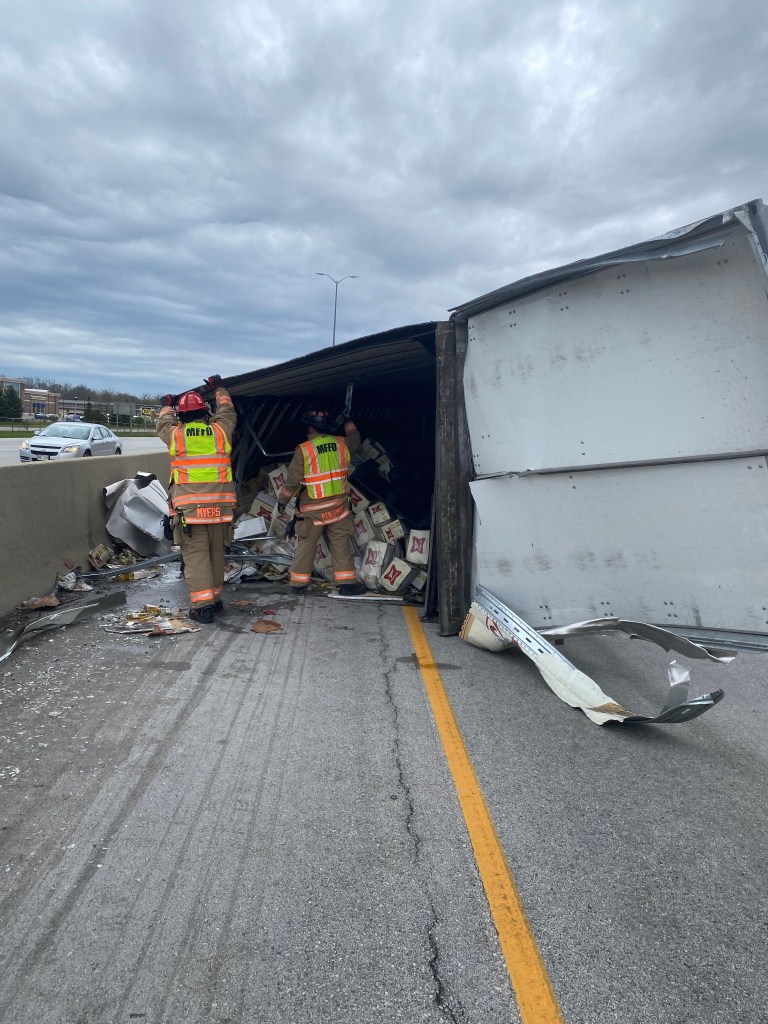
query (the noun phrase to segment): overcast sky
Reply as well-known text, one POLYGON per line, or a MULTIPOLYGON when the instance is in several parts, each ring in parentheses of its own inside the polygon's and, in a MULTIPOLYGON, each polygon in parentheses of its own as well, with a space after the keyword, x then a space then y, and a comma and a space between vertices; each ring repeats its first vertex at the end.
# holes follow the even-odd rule
POLYGON ((327 277, 357 276, 339 284, 337 342, 416 322, 444 318, 449 308, 535 272, 641 241, 754 198, 768 198, 768 19, 764 0, 706 4, 699 0, 552 2, 420 0, 311 0, 0 0, 0 374, 42 376, 138 393, 176 391, 215 371, 229 376, 330 345, 335 287, 327 277))

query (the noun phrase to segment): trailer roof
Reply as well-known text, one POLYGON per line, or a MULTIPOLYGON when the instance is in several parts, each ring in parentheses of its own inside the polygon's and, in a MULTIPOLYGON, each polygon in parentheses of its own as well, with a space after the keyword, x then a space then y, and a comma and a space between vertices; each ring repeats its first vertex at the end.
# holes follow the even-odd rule
POLYGON ((451 319, 462 322, 480 313, 534 292, 623 263, 667 259, 722 245, 734 228, 740 224, 754 231, 764 252, 768 252, 768 223, 762 199, 757 199, 642 243, 533 275, 483 295, 453 308, 451 319))
POLYGON ((398 388, 419 388, 434 377, 435 321, 400 327, 326 348, 292 360, 226 379, 224 383, 233 396, 247 397, 266 396, 299 396, 343 394, 349 382, 354 382, 357 394, 364 393, 369 385, 378 392, 389 383, 397 383, 398 388))

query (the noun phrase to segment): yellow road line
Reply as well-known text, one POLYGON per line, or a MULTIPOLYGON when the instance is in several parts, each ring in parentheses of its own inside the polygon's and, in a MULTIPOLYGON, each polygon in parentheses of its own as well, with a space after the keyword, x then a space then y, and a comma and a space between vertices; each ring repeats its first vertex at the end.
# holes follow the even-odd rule
POLYGON ((416 609, 408 606, 404 612, 413 645, 454 782, 482 881, 519 1008, 523 1024, 563 1024, 563 1018, 488 809, 416 609))

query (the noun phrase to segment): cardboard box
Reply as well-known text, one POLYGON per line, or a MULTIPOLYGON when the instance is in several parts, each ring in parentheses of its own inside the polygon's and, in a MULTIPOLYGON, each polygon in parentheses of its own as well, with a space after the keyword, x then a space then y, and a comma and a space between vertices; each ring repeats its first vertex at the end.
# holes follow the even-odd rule
POLYGON ((260 492, 252 503, 249 509, 250 514, 254 516, 261 516, 265 518, 268 523, 271 518, 276 501, 275 496, 266 492, 260 492))
POLYGON ((368 508, 370 501, 356 488, 350 484, 349 489, 350 504, 354 514, 358 514, 368 508))
POLYGON ((100 544, 89 553, 89 560, 92 566, 97 570, 103 569, 109 562, 113 556, 113 551, 104 544, 100 544))
POLYGON ((241 519, 235 527, 233 536, 234 540, 245 540, 265 535, 267 532, 267 522, 263 516, 246 516, 241 519))
POLYGON ((391 546, 382 541, 371 540, 366 547, 361 566, 361 576, 364 583, 371 589, 380 590, 379 579, 383 566, 391 560, 391 546))
POLYGON ((405 530, 399 518, 380 526, 384 539, 391 543, 405 537, 405 530))
POLYGON ((412 530, 409 535, 407 547, 405 556, 407 561, 414 565, 423 566, 427 566, 429 560, 430 530, 412 530))
POLYGON ((281 488, 286 483, 288 471, 288 466, 284 464, 279 466, 275 469, 269 472, 269 476, 270 484, 276 496, 281 488))
POLYGON ((380 585, 386 590, 392 592, 397 592, 406 588, 415 575, 417 570, 402 559, 395 558, 390 561, 382 572, 379 578, 380 585))
POLYGON ((366 512, 363 511, 353 516, 354 539, 361 549, 364 550, 369 541, 375 539, 374 529, 366 512))
POLYGON ((424 590, 428 580, 428 574, 423 570, 418 570, 410 582, 410 586, 414 589, 420 592, 424 590))
POLYGON ((372 523, 377 526, 382 526, 391 521, 392 517, 383 502, 377 502, 369 505, 367 511, 372 523))

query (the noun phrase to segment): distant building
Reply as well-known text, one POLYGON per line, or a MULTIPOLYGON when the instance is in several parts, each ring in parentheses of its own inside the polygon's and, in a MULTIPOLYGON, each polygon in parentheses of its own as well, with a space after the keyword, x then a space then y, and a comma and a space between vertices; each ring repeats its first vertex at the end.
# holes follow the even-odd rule
POLYGON ((15 390, 18 395, 23 401, 24 384, 23 380, 15 378, 9 378, 1 374, 0 375, 0 389, 4 390, 9 387, 15 390))
POLYGON ((60 393, 52 392, 45 389, 33 388, 24 385, 22 395, 22 414, 24 418, 32 418, 44 416, 49 417, 58 417, 60 413, 60 393))
POLYGON ((43 389, 29 387, 21 378, 10 378, 0 374, 0 389, 12 388, 19 396, 22 406, 22 417, 27 419, 41 416, 58 417, 60 408, 59 403, 60 396, 57 392, 53 392, 43 389))

